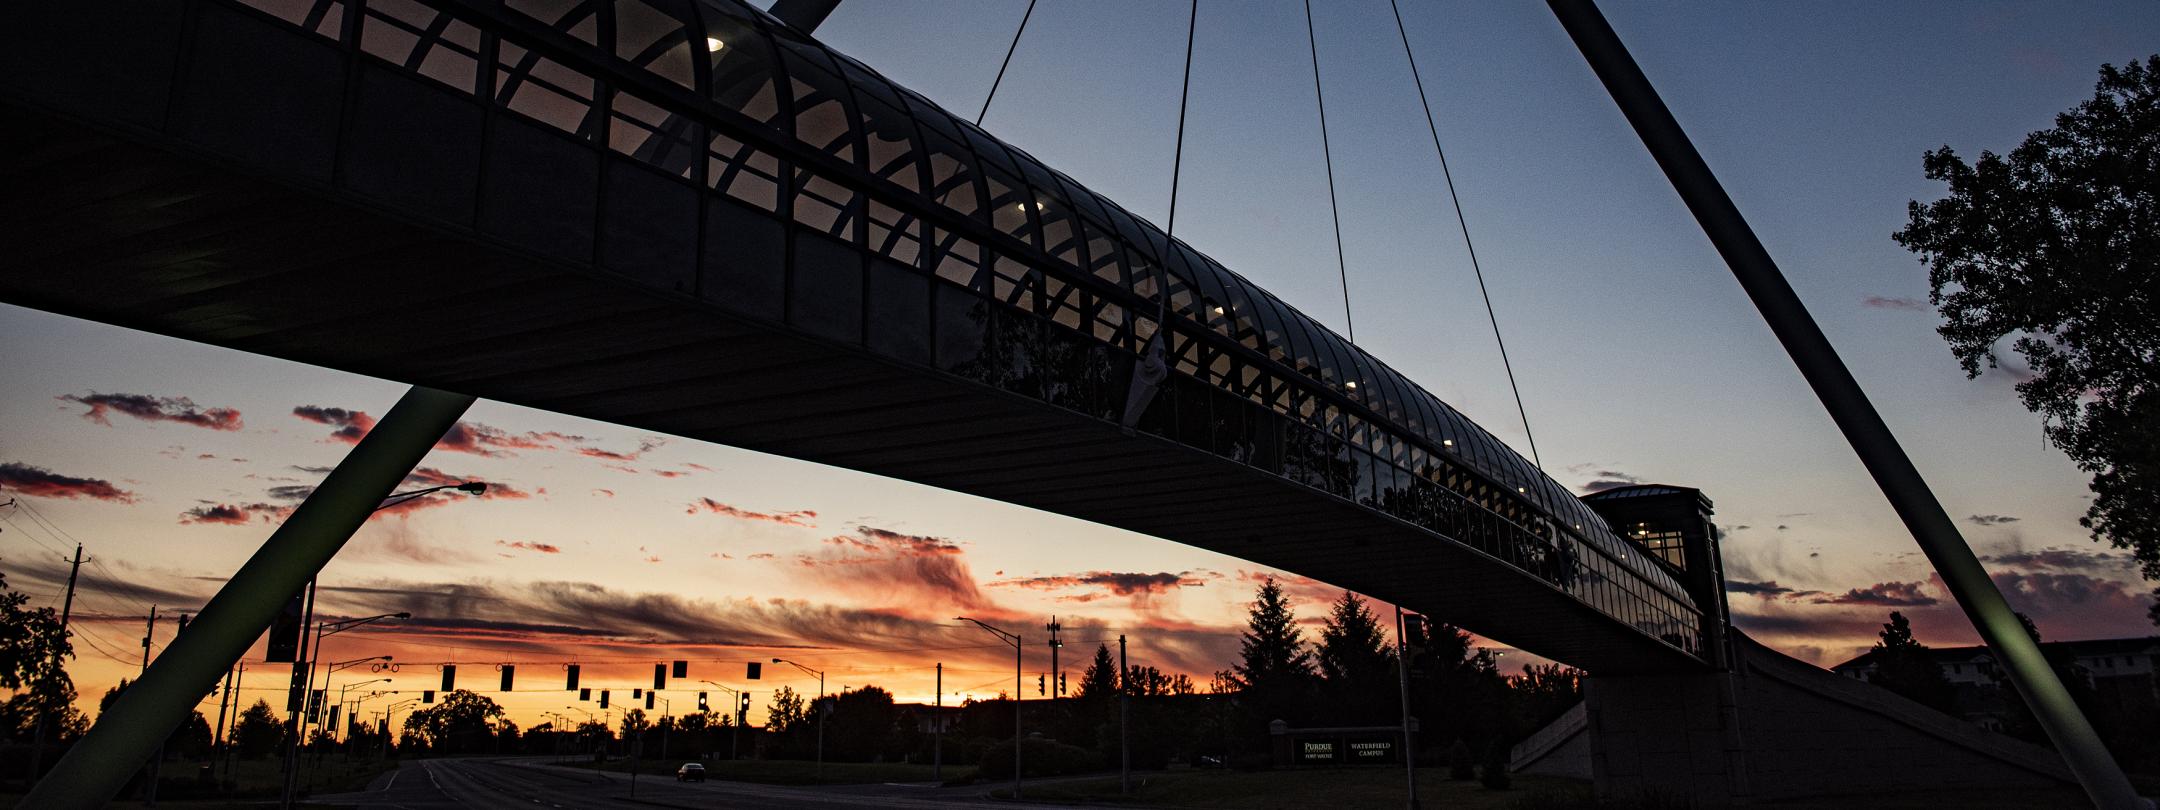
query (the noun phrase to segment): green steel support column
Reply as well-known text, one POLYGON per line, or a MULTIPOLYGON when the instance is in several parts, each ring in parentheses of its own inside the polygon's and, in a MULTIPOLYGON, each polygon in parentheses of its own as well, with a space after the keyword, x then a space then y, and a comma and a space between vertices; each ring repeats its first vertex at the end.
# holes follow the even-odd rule
POLYGON ((1992 652, 1998 659, 2097 808, 2108 810, 2149 810, 2110 755, 1934 495, 1745 220, 1592 0, 1547 0, 1550 7, 1711 240, 1992 652))
POLYGON ((187 633, 178 637, 17 806, 56 810, 102 807, 182 720, 222 674, 238 660, 271 623, 283 605, 324 566, 472 403, 475 398, 415 386, 391 409, 196 616, 187 633))

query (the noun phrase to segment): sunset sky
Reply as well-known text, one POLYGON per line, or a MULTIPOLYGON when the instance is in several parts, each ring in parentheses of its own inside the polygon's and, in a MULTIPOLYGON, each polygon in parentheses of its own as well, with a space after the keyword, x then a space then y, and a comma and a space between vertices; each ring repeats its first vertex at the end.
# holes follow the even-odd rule
MULTIPOLYGON (((691 677, 754 690, 759 721, 772 688, 815 691, 816 681, 783 666, 745 683, 742 663, 782 656, 828 672, 829 689, 879 684, 907 702, 932 699, 932 666, 945 662, 947 702, 1011 689, 1010 648, 949 618, 967 613, 1028 635, 1027 697, 1049 663, 1040 626, 1056 614, 1066 626, 1065 668, 1075 680, 1096 643, 1131 636, 1133 662, 1206 678, 1229 664, 1260 567, 1211 552, 953 492, 493 402, 481 402, 415 473, 415 482, 486 480, 486 497, 442 493, 376 517, 322 574, 322 611, 336 617, 411 610, 414 620, 334 637, 327 659, 395 655, 400 673, 340 672, 335 686, 389 676, 398 690, 433 688, 438 662, 457 662, 461 687, 494 690, 496 664, 515 663, 519 692, 493 696, 525 727, 570 703, 559 665, 580 661, 587 687, 646 687, 654 661, 691 659, 691 677)), ((1889 609, 1904 610, 1929 644, 1970 644, 1975 637, 1847 447, 1557 24, 1539 4, 1406 3, 1403 11, 1548 473, 1580 492, 1633 480, 1701 487, 1716 504, 1737 624, 1772 647, 1826 666, 1866 649, 1889 609)), ((2126 557, 2084 538, 2085 481, 2014 398, 2015 368, 1966 380, 1933 328, 1924 268, 1890 240, 1911 200, 1941 193, 1919 170, 1923 149, 2004 150, 2090 93, 2098 64, 2145 57, 2160 31, 2160 5, 1610 3, 1606 12, 2018 608, 2053 639, 2150 635, 2145 593, 2126 557)), ((86 704, 139 667, 144 616, 159 607, 153 651, 175 632, 165 616, 202 605, 404 386, 0 304, 0 502, 0 570, 37 605, 57 605, 75 541, 91 556, 75 607, 78 657, 71 669, 86 704)), ((1357 341, 1528 453, 1386 4, 1359 0, 1315 8, 1357 341)), ((1201 4, 1177 236, 1344 332, 1301 5, 1201 4)), ((1037 9, 984 126, 1160 224, 1167 205, 1186 12, 1180 4, 1050 2, 1037 9)), ((847 0, 819 37, 967 117, 979 109, 1025 2, 847 0)), ((283 665, 262 665, 255 649, 243 694, 282 706, 283 665)), ((1337 589, 1290 576, 1301 616, 1315 619, 1337 589)), ((675 713, 693 709, 696 684, 670 684, 675 713)))

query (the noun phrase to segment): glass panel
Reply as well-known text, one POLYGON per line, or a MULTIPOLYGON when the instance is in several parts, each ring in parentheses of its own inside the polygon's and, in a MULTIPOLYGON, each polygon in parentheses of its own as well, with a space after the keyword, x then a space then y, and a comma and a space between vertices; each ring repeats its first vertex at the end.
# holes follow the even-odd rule
POLYGON ((611 112, 610 148, 615 152, 629 156, 673 174, 686 178, 692 177, 696 164, 694 157, 699 128, 694 122, 671 114, 657 106, 627 93, 619 92, 614 96, 611 112))
POLYGON ((510 9, 557 30, 564 32, 590 45, 599 45, 597 12, 601 5, 580 0, 506 0, 504 5, 510 9))
POLYGON ((924 142, 930 186, 929 197, 958 214, 975 217, 981 209, 980 197, 974 182, 972 156, 950 140, 925 131, 924 142))
POLYGON ((1013 236, 1028 244, 1040 247, 1034 240, 1033 212, 1042 204, 1027 195, 1027 189, 1009 174, 992 168, 984 173, 984 180, 992 212, 992 223, 997 229, 1013 236))
POLYGON ((707 182, 710 187, 768 212, 779 211, 779 161, 772 155, 752 148, 719 134, 710 136, 707 182))
POLYGON ((708 13, 704 15, 706 30, 703 38, 713 65, 709 92, 716 103, 776 129, 786 131, 788 123, 781 115, 774 84, 775 66, 771 47, 764 35, 757 32, 744 21, 733 17, 708 13))
POLYGON ((344 24, 344 6, 336 0, 239 0, 242 4, 262 11, 296 26, 331 40, 338 40, 344 24))
POLYGON ((966 288, 979 289, 988 283, 982 272, 982 259, 979 245, 952 232, 931 228, 934 269, 938 276, 951 283, 966 288))
POLYGON ((795 174, 793 216, 796 222, 826 234, 853 243, 852 225, 861 204, 860 197, 853 189, 802 169, 796 169, 795 174))
POLYGON ((499 42, 495 95, 498 103, 512 110, 580 137, 590 138, 596 133, 591 114, 595 83, 593 79, 507 41, 499 42))
POLYGON ((911 191, 921 191, 919 152, 912 120, 894 108, 873 99, 859 98, 868 155, 868 167, 873 174, 891 181, 911 191))
MULTIPOLYGON (((684 0, 615 0, 616 56, 687 89, 694 89, 694 71, 690 40, 689 10, 684 0)), ((725 45, 714 40, 699 44, 711 51, 723 50, 725 45)))
POLYGON ((363 51, 468 94, 477 91, 480 34, 477 28, 452 18, 447 13, 410 0, 376 0, 365 7, 361 43, 363 51))
POLYGON ((870 223, 869 244, 870 249, 899 263, 914 267, 921 255, 921 239, 918 233, 920 226, 914 216, 875 200, 870 202, 870 223))
POLYGON ((851 95, 836 75, 796 57, 793 51, 784 51, 795 105, 795 137, 817 150, 849 163, 855 162, 854 133, 852 128, 851 95))

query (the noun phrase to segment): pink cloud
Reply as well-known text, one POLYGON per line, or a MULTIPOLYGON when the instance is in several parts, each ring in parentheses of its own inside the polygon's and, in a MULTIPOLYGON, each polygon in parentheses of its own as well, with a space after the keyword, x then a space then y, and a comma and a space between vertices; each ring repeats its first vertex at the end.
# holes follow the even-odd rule
POLYGON ((708 498, 701 498, 689 505, 686 514, 697 514, 701 511, 744 520, 773 522, 783 525, 810 528, 815 528, 815 523, 809 522, 817 518, 817 512, 809 510, 769 513, 763 513, 743 509, 708 498))
POLYGON ((108 480, 64 475, 43 468, 12 462, 0 463, 0 488, 16 494, 32 497, 68 499, 84 498, 124 503, 134 503, 135 495, 112 484, 108 480))
POLYGON ((166 421, 223 431, 237 431, 243 427, 240 411, 229 408, 202 408, 186 397, 167 397, 125 393, 101 394, 94 391, 86 395, 62 395, 59 399, 84 405, 90 408, 82 417, 101 425, 111 425, 107 414, 116 412, 144 421, 166 421))

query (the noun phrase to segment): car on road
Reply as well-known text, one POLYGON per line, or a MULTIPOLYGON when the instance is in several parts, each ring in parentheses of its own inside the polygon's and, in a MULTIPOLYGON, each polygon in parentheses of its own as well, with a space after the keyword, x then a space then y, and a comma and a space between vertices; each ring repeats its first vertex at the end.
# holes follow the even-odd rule
POLYGON ((698 763, 685 763, 677 770, 676 779, 683 782, 691 781, 704 782, 706 774, 704 766, 698 763))

